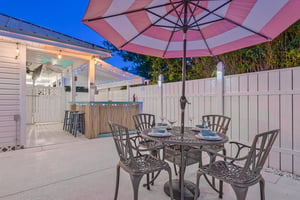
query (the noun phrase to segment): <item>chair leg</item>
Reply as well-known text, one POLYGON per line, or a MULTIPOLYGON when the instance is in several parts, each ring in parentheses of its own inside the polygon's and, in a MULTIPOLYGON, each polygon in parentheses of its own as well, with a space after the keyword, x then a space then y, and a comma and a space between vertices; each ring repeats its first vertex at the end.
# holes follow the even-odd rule
POLYGON ((200 178, 202 174, 201 172, 197 172, 196 183, 195 189, 194 200, 197 200, 198 196, 199 196, 198 191, 200 178))
POLYGON ((167 167, 167 171, 169 175, 169 185, 170 195, 170 199, 173 200, 174 198, 173 193, 172 178, 172 174, 170 166, 168 169, 167 167))
POLYGON ((152 172, 151 177, 151 185, 154 185, 154 176, 155 178, 154 172, 152 172))
POLYGON ((247 193, 248 191, 248 187, 239 187, 232 185, 231 185, 236 195, 237 199, 238 200, 246 200, 247 193))
POLYGON ((223 181, 220 180, 219 183, 219 198, 221 198, 222 200, 223 194, 223 181))
POLYGON ((177 164, 173 163, 175 175, 178 176, 177 167, 176 169, 176 165, 177 164))
POLYGON ((120 167, 121 166, 117 165, 117 169, 116 182, 115 193, 114 200, 117 200, 119 186, 119 182, 120 172, 120 167))
POLYGON ((147 174, 146 177, 146 182, 147 190, 150 190, 150 183, 149 185, 150 179, 150 174, 147 174))
POLYGON ((262 177, 259 182, 260 186, 260 192, 261 200, 265 200, 265 181, 262 177))
POLYGON ((138 200, 138 194, 139 186, 142 176, 131 176, 133 175, 130 176, 131 178, 133 189, 134 200, 138 200))

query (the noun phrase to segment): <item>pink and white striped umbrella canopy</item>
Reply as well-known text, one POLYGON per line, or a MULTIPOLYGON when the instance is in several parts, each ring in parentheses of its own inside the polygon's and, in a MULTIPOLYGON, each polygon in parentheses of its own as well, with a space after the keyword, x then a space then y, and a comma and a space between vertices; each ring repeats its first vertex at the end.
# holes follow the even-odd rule
POLYGON ((183 33, 186 29, 186 57, 196 57, 217 55, 272 40, 292 24, 299 20, 300 16, 300 0, 90 0, 89 4, 84 17, 82 21, 87 25, 113 44, 118 48, 129 51, 153 56, 170 58, 183 57, 183 33))

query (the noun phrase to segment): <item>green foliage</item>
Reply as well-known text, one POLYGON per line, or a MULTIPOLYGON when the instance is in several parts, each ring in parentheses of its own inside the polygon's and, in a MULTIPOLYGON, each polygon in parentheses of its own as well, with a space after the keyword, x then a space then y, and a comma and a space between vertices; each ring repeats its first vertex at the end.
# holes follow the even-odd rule
MULTIPOLYGON (((247 48, 224 54, 218 56, 218 59, 211 57, 203 57, 187 58, 187 80, 212 77, 216 75, 215 67, 219 59, 225 63, 225 72, 227 75, 266 70, 289 67, 300 66, 300 21, 298 21, 275 39, 273 41, 247 48)), ((133 68, 136 73, 146 78, 150 79, 152 83, 156 83, 160 73, 164 74, 165 82, 169 82, 180 81, 182 76, 182 72, 181 68, 182 64, 182 59, 166 59, 160 58, 137 54, 120 50, 117 49, 107 42, 105 46, 122 57, 124 61, 129 61, 133 63, 129 68, 133 68)))

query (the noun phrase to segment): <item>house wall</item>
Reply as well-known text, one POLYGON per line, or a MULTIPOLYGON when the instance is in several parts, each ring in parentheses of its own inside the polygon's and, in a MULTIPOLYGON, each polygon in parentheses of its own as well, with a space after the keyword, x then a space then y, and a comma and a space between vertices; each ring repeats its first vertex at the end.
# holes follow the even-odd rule
POLYGON ((17 44, 15 43, 7 43, 1 41, 0 44, 0 152, 4 151, 8 151, 14 149, 23 147, 25 143, 25 136, 26 132, 25 123, 26 116, 25 115, 25 106, 26 102, 25 95, 25 81, 26 59, 26 47, 22 45, 18 45, 19 53, 16 52, 17 44))
MULTIPOLYGON (((224 76, 224 92, 223 96, 224 114, 232 118, 231 123, 227 133, 230 139, 239 141, 250 144, 255 134, 273 129, 280 129, 281 132, 274 145, 269 157, 267 166, 300 175, 300 67, 290 68, 228 76, 224 76)), ((217 83, 215 78, 194 80, 186 82, 186 95, 189 103, 186 108, 185 121, 186 126, 194 126, 201 118, 205 114, 213 114, 217 113, 216 88, 217 83)), ((134 93, 137 97, 137 100, 143 102, 143 112, 147 113, 151 113, 157 116, 158 120, 161 115, 160 88, 156 85, 145 86, 130 88, 130 98, 134 93)), ((163 115, 169 119, 176 119, 179 126, 180 121, 180 108, 179 101, 181 94, 181 82, 163 84, 163 115)), ((115 92, 111 91, 110 97, 114 100, 127 100, 127 92, 115 92)))

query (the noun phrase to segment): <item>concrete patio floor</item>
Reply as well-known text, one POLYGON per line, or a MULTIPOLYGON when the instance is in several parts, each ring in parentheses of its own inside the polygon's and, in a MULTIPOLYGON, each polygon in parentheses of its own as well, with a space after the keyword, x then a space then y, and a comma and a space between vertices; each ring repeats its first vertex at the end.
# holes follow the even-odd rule
MULTIPOLYGON (((111 137, 101 138, 89 140, 82 137, 75 138, 67 133, 61 130, 62 125, 45 125, 36 127, 35 138, 44 138, 38 142, 30 141, 31 147, 22 150, 0 153, 0 200, 112 200, 113 198, 115 183, 116 165, 118 158, 113 141, 111 137), (55 131, 55 135, 50 133, 55 131), (64 139, 59 140, 60 137, 64 139)), ((263 175, 266 181, 266 200, 295 200, 299 199, 299 195, 300 181, 283 176, 279 176, 265 171, 263 175)), ((139 190, 139 200, 166 200, 170 199, 164 193, 162 188, 167 179, 167 173, 162 172, 155 184, 150 191, 141 186, 139 190)), ((133 200, 133 195, 132 188, 128 174, 121 170, 121 175, 119 193, 119 200, 133 200)), ((218 195, 211 189, 202 178, 200 188, 201 194, 198 200, 218 200, 218 195)), ((259 200, 259 187, 256 185, 249 189, 247 200, 259 200)), ((224 184, 224 200, 235 200, 233 191, 229 185, 224 184)), ((185 178, 195 183, 196 165, 188 167, 185 178)), ((144 178, 141 182, 145 182, 144 178)))

